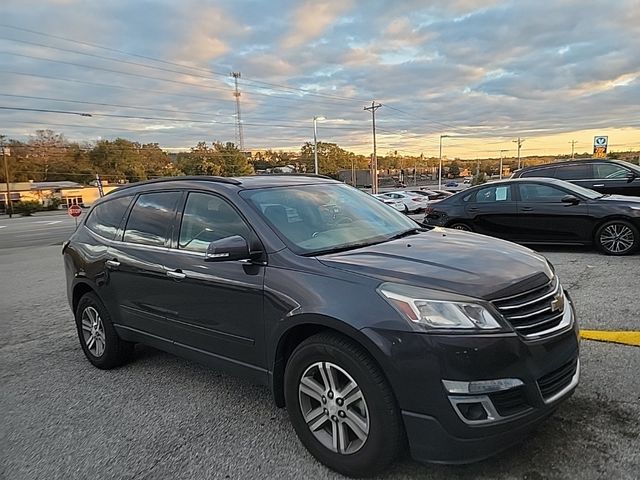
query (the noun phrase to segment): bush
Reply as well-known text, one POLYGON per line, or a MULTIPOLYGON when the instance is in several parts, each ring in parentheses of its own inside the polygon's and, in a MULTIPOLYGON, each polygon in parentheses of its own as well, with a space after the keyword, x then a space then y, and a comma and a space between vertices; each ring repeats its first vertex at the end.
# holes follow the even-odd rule
POLYGON ((21 201, 14 204, 13 205, 14 212, 22 215, 23 216, 30 216, 34 213, 42 210, 42 205, 37 201, 32 200, 28 201, 21 201))
POLYGON ((61 200, 59 198, 55 197, 51 197, 48 199, 48 203, 44 208, 44 210, 51 211, 58 210, 61 204, 61 200))

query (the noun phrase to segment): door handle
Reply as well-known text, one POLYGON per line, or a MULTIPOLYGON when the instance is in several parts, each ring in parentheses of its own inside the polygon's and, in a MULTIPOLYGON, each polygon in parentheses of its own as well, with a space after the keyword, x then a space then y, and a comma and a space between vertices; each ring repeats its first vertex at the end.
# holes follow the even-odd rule
POLYGON ((468 211, 475 212, 479 210, 479 208, 475 207, 470 207, 469 206, 468 211))
POLYGON ((171 278, 180 280, 186 278, 186 274, 179 270, 166 270, 166 275, 171 278))
POLYGON ((108 268, 112 269, 116 269, 121 265, 120 262, 115 259, 111 259, 113 260, 107 260, 105 263, 108 268))
POLYGON ((595 184, 591 186, 595 187, 603 187, 606 185, 604 184, 595 184))
POLYGON ((521 211, 532 211, 533 209, 533 207, 521 207, 521 211))

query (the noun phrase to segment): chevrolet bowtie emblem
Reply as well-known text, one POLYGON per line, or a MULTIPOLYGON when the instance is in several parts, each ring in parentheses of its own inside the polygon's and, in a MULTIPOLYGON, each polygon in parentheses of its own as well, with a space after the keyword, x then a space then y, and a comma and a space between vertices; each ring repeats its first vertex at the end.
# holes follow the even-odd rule
POLYGON ((551 302, 551 311, 554 312, 559 311, 563 311, 564 309, 564 296, 561 292, 554 296, 552 301, 551 302))

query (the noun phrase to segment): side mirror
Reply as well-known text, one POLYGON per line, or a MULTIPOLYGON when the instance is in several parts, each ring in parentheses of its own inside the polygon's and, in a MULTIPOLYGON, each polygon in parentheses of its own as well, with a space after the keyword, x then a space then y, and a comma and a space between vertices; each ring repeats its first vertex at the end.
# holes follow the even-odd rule
POLYGON ((573 195, 568 194, 563 197, 562 196, 561 202, 567 204, 576 205, 580 203, 580 199, 573 195))
POLYGON ((241 236, 236 235, 224 238, 212 242, 208 245, 205 257, 205 262, 214 262, 240 260, 248 259, 251 257, 248 244, 246 240, 241 236))
POLYGON ((627 181, 627 183, 630 183, 635 180, 638 176, 635 172, 630 172, 626 175, 627 181))

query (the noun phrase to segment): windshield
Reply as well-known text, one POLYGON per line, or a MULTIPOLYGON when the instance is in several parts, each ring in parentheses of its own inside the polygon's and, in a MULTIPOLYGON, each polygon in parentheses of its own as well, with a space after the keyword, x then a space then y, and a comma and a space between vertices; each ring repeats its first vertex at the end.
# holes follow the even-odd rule
POLYGON ((322 184, 246 190, 240 193, 272 227, 284 242, 296 253, 302 255, 315 255, 380 243, 420 228, 415 222, 371 196, 352 187, 341 184, 322 184))

